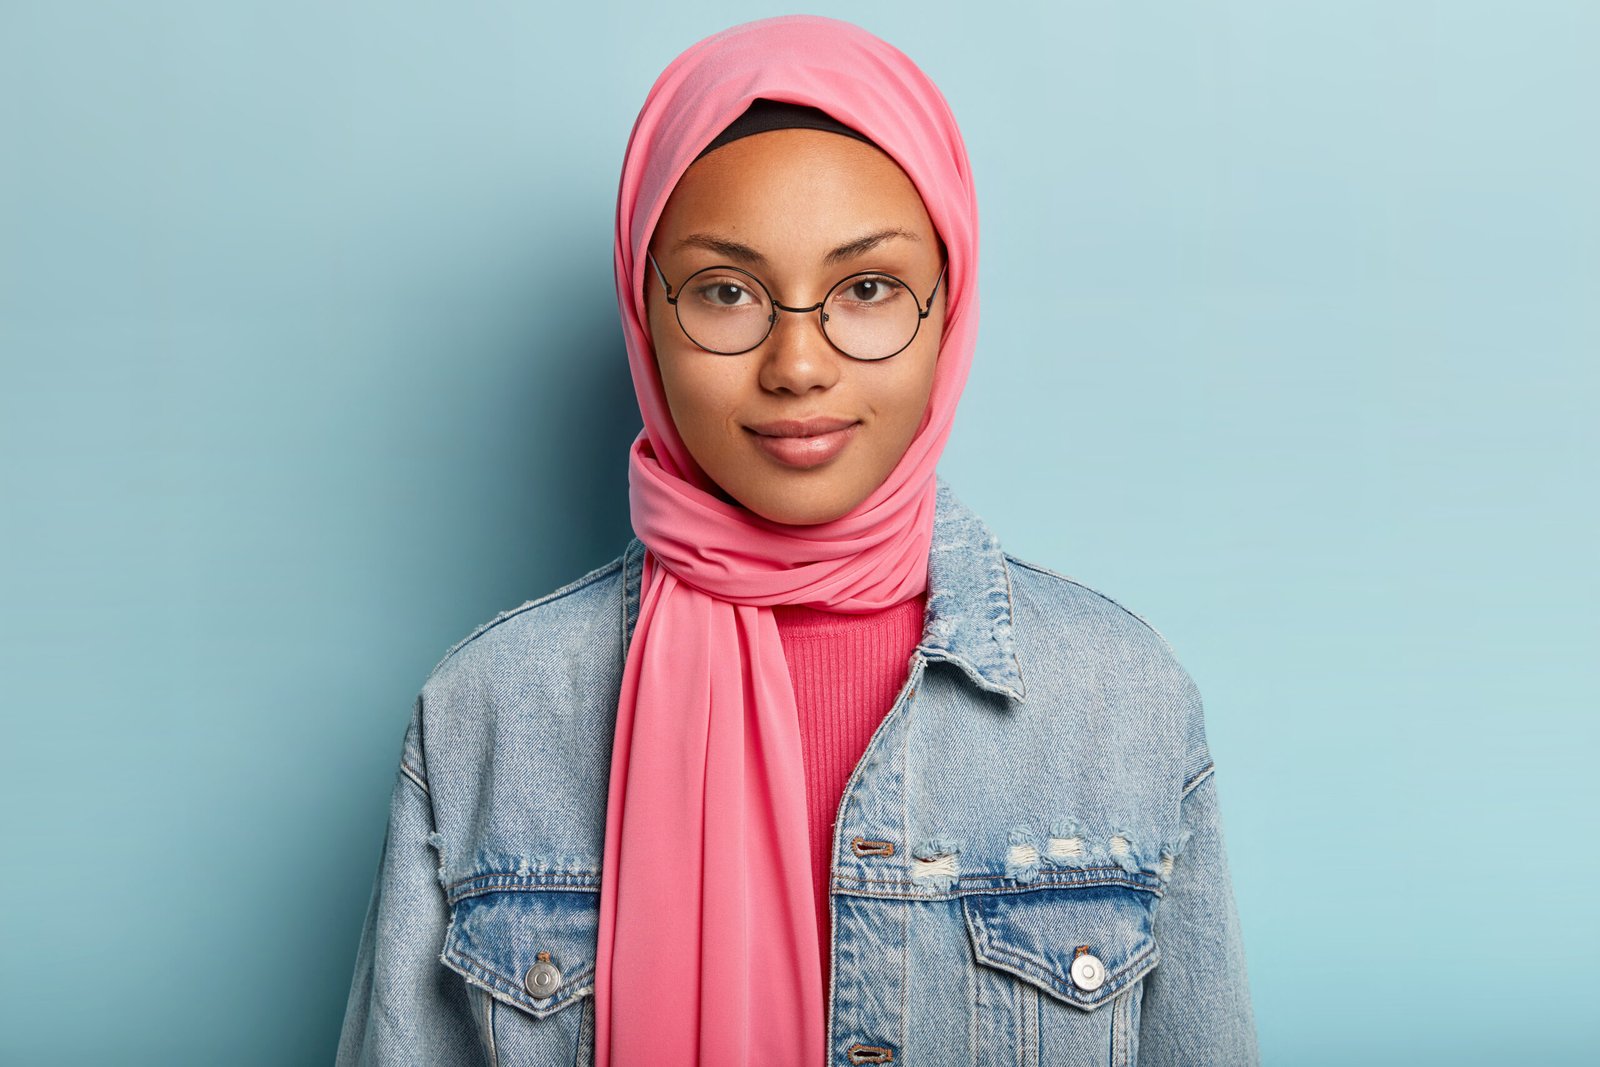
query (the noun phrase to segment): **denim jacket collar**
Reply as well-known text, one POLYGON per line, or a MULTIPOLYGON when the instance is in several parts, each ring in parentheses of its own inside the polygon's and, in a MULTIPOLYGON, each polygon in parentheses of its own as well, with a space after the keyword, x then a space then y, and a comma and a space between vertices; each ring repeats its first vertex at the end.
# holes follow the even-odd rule
MULTIPOLYGON (((1012 590, 1002 547, 983 519, 956 497, 944 478, 936 475, 934 530, 929 559, 928 595, 923 634, 917 651, 929 660, 944 660, 959 668, 977 687, 1021 701, 1026 691, 1014 646, 1012 590)), ((636 537, 630 541, 623 555, 624 599, 624 647, 638 616, 645 545, 636 537)))

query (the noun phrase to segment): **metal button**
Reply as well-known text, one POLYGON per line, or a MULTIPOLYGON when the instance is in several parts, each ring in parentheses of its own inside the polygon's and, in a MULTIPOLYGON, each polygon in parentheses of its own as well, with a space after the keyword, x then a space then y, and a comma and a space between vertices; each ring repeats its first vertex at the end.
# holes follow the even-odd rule
POLYGON ((549 952, 540 952, 536 963, 527 970, 524 980, 525 989, 536 999, 543 999, 552 996, 561 983, 561 971, 549 959, 549 952))
POLYGON ((1079 989, 1089 992, 1098 988, 1104 983, 1105 973, 1102 962, 1092 953, 1081 953, 1074 958, 1070 970, 1071 979, 1079 989))

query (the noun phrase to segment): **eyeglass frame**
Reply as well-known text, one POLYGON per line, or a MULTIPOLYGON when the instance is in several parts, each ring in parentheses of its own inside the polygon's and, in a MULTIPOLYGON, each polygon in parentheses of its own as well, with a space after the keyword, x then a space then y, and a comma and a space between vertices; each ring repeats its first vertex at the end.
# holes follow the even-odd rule
POLYGON ((920 331, 921 322, 931 314, 933 303, 948 267, 948 259, 944 257, 939 275, 924 307, 909 284, 893 274, 880 270, 866 270, 854 272, 840 279, 827 292, 822 300, 809 307, 789 307, 778 302, 761 278, 750 271, 730 264, 708 266, 692 273, 685 280, 685 284, 700 274, 719 270, 736 272, 750 278, 763 292, 774 311, 768 317, 768 329, 759 340, 745 349, 733 352, 722 352, 708 348, 692 336, 682 322, 678 309, 679 296, 667 280, 652 252, 647 249, 647 256, 661 283, 666 301, 674 308, 675 319, 685 337, 702 350, 715 355, 741 356, 759 347, 771 336, 780 311, 802 314, 819 312, 819 327, 831 346, 846 357, 861 362, 877 362, 894 357, 910 346, 920 331), (877 276, 890 279, 910 293, 918 308, 918 319, 910 338, 898 349, 884 356, 861 357, 846 351, 833 341, 826 328, 828 316, 822 309, 838 288, 852 279, 866 276, 877 276))

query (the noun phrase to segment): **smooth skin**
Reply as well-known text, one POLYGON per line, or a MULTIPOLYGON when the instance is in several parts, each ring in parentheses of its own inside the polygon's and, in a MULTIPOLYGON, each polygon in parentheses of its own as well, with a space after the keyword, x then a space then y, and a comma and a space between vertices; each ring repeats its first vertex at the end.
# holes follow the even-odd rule
MULTIPOLYGON (((776 523, 807 525, 827 522, 846 514, 884 482, 916 434, 931 392, 945 316, 945 286, 941 284, 931 312, 906 350, 882 361, 858 362, 831 346, 817 316, 782 313, 764 343, 742 355, 716 355, 697 347, 681 330, 653 269, 646 265, 647 316, 663 390, 677 430, 693 458, 729 499, 776 523), (859 423, 844 450, 816 468, 798 469, 782 464, 757 445, 752 424, 823 417, 850 419, 859 423)), ((828 131, 783 128, 735 140, 692 164, 672 192, 649 246, 669 283, 678 286, 695 271, 717 265, 741 266, 763 280, 776 301, 795 308, 813 305, 845 274, 880 269, 905 281, 924 306, 941 270, 943 249, 916 187, 892 159, 875 146, 828 131)))

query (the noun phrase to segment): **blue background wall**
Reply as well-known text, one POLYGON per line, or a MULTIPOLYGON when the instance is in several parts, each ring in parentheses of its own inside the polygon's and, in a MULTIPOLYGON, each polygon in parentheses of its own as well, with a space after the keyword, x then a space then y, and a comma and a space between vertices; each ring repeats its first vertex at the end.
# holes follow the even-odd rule
MULTIPOLYGON (((8 3, 0 7, 0 672, 0 811, 0 1059, 7 1063, 312 1064, 331 1060, 410 699, 443 650, 477 623, 615 557, 628 537, 623 454, 638 425, 611 297, 610 231, 616 175, 630 123, 655 73, 692 40, 775 6, 354 3, 8 3)), ((983 202, 983 337, 942 472, 1017 553, 1075 575, 1147 616, 1169 637, 1205 694, 1265 1056, 1273 1064, 1574 1063, 1594 1055, 1597 681, 1596 355, 1600 353, 1600 156, 1594 131, 1600 8, 1586 3, 1409 2, 982 5, 889 1, 812 8, 857 21, 908 51, 942 85, 966 131, 983 202)))

